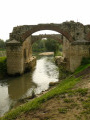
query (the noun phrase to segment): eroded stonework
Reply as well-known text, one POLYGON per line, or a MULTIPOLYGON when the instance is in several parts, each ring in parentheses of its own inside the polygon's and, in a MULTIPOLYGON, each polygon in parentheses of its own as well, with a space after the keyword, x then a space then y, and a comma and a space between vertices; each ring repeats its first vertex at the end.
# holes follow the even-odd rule
POLYGON ((72 21, 68 22, 64 22, 60 24, 52 24, 54 23, 48 24, 28 25, 26 25, 14 27, 12 33, 10 33, 10 42, 7 43, 7 64, 8 74, 14 74, 18 73, 22 74, 25 70, 27 65, 27 63, 29 63, 31 59, 32 57, 32 43, 36 41, 38 38, 42 38, 45 36, 32 36, 33 33, 42 30, 53 30, 59 33, 59 34, 52 36, 54 35, 47 35, 47 37, 52 37, 53 39, 57 39, 63 46, 63 57, 66 62, 65 64, 66 70, 73 72, 74 72, 77 67, 81 64, 81 61, 83 57, 90 57, 90 25, 82 25, 84 24, 77 22, 72 21))

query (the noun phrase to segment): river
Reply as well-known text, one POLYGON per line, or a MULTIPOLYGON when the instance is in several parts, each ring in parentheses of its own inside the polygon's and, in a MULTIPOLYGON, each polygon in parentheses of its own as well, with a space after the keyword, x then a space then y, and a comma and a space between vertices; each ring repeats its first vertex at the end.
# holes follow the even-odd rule
POLYGON ((58 68, 55 64, 54 61, 54 57, 52 56, 44 56, 37 59, 37 61, 36 66, 34 70, 32 72, 23 74, 22 76, 16 77, 13 78, 13 77, 3 80, 0 81, 0 116, 1 116, 5 113, 11 109, 12 105, 16 104, 19 99, 24 98, 30 96, 33 90, 34 90, 35 94, 39 94, 43 91, 47 90, 49 87, 49 83, 52 82, 57 82, 58 80, 59 75, 58 68))

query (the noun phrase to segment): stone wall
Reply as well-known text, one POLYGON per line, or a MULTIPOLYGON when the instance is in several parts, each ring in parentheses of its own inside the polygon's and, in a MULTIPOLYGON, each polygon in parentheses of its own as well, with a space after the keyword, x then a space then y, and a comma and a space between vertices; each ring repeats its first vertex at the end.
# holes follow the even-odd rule
POLYGON ((61 57, 56 57, 56 62, 58 65, 59 67, 60 65, 61 64, 65 69, 66 67, 67 72, 68 71, 74 72, 81 64, 82 59, 83 57, 86 58, 90 58, 90 42, 85 40, 78 40, 71 43, 64 37, 63 38, 63 47, 62 56, 62 60, 61 57))
POLYGON ((7 53, 7 70, 8 74, 12 75, 15 74, 22 74, 24 70, 23 61, 24 63, 23 56, 22 45, 19 43, 15 43, 13 40, 13 43, 9 43, 11 42, 7 43, 6 51, 7 53))
POLYGON ((27 62, 30 58, 32 55, 32 51, 31 40, 31 36, 27 37, 25 41, 24 41, 22 45, 23 45, 23 52, 24 62, 27 62))
POLYGON ((69 70, 70 68, 70 44, 71 44, 64 36, 63 38, 63 47, 62 54, 65 59, 67 62, 66 66, 66 70, 69 70))
POLYGON ((73 72, 80 66, 81 62, 83 57, 88 58, 90 57, 90 43, 86 44, 80 44, 82 45, 78 44, 80 45, 76 44, 77 45, 73 44, 71 45, 70 48, 70 71, 73 72))
POLYGON ((24 73, 24 72, 27 68, 27 67, 31 69, 33 65, 31 65, 31 63, 34 64, 36 60, 36 58, 31 59, 32 57, 32 51, 31 42, 31 38, 30 36, 22 43, 24 44, 22 44, 16 40, 13 40, 7 43, 6 45, 7 59, 7 71, 9 75, 13 75, 20 74, 24 73))

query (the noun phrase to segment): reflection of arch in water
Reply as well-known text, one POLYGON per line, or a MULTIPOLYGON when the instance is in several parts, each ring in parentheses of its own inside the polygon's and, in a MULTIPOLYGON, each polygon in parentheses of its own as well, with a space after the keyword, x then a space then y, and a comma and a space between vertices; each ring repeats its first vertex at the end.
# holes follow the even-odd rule
POLYGON ((11 99, 16 100, 20 98, 24 95, 25 95, 25 92, 26 94, 28 90, 33 86, 34 86, 36 85, 32 82, 31 83, 31 79, 32 81, 30 73, 28 74, 26 74, 22 76, 14 78, 14 80, 12 77, 12 80, 9 80, 8 83, 9 84, 8 89, 8 93, 11 99))

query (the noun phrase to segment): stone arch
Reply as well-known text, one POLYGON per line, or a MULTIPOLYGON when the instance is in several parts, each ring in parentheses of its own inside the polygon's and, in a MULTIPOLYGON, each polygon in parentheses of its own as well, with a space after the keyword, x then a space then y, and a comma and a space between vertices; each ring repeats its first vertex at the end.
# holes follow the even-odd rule
POLYGON ((41 24, 37 25, 31 26, 31 28, 23 33, 22 33, 21 37, 22 35, 22 41, 23 41, 29 36, 36 32, 43 30, 50 30, 55 31, 61 34, 69 40, 70 43, 71 41, 72 43, 73 39, 71 35, 69 31, 68 33, 68 29, 67 31, 66 28, 63 28, 55 24, 41 24))
POLYGON ((42 39, 43 38, 48 38, 53 39, 57 41, 61 44, 63 43, 62 35, 60 34, 43 34, 41 35, 32 35, 31 38, 31 44, 32 44, 38 40, 42 39))
POLYGON ((90 58, 90 26, 88 25, 84 26, 83 24, 76 22, 72 21, 68 22, 69 21, 58 24, 46 24, 30 25, 26 25, 14 27, 12 33, 10 33, 10 41, 6 44, 7 54, 7 68, 8 74, 12 74, 13 75, 18 73, 21 74, 25 71, 25 69, 29 67, 30 66, 33 59, 32 54, 32 50, 31 53, 28 51, 30 51, 32 47, 31 40, 32 34, 41 30, 52 30, 62 34, 62 36, 65 36, 61 39, 63 39, 63 57, 64 57, 66 61, 65 66, 66 64, 66 69, 71 71, 73 72, 80 64, 81 59, 82 61, 82 57, 86 57, 89 56, 90 58), (85 55, 83 54, 86 53, 85 55), (29 52, 30 54, 28 54, 29 52), (25 59, 26 57, 26 61, 25 59), (27 50, 24 50, 25 49, 27 50), (88 52, 85 52, 86 51, 88 52))

